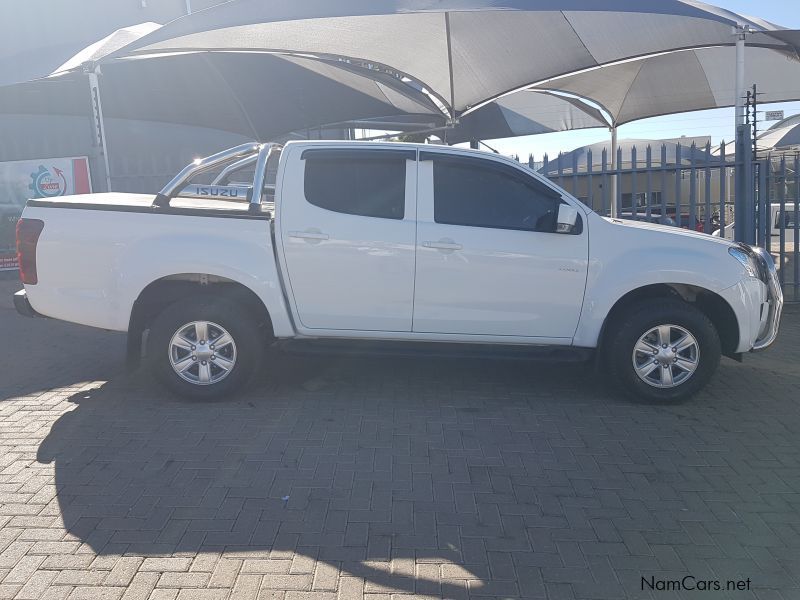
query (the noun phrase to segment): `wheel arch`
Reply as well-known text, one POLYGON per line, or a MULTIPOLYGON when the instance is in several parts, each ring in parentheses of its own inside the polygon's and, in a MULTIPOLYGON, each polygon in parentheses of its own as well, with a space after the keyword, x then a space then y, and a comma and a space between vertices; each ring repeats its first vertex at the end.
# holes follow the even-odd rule
POLYGON ((183 273, 158 278, 143 288, 133 304, 128 328, 127 347, 127 360, 130 367, 138 366, 144 349, 144 338, 154 318, 167 307, 184 298, 195 297, 199 295, 219 297, 238 304, 252 316, 255 325, 261 329, 265 340, 273 336, 272 319, 268 309, 260 297, 248 286, 228 278, 201 273, 183 273))
POLYGON ((719 335, 723 355, 738 358, 736 351, 740 337, 740 326, 734 310, 725 299, 714 292, 700 286, 688 284, 658 283, 639 287, 629 291, 618 299, 607 314, 600 331, 598 342, 598 350, 608 342, 608 337, 614 323, 624 317, 627 311, 635 305, 648 300, 668 298, 678 299, 692 305, 706 315, 713 324, 719 335))

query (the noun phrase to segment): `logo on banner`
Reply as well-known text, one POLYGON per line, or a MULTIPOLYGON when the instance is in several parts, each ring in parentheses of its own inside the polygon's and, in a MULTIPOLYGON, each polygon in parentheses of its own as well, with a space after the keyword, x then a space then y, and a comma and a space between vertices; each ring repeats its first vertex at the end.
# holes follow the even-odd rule
POLYGON ((55 167, 49 169, 40 165, 38 171, 31 174, 32 183, 29 186, 35 197, 53 197, 65 195, 67 190, 67 182, 62 170, 55 167))

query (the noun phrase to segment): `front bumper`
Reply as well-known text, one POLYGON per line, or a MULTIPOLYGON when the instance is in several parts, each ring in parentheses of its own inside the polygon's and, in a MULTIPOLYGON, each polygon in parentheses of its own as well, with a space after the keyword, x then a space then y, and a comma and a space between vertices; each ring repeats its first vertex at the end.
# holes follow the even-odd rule
POLYGON ((779 330, 784 301, 781 285, 772 256, 764 248, 754 247, 750 249, 755 255, 761 266, 759 277, 765 284, 768 290, 767 294, 768 312, 766 323, 759 333, 758 339, 754 342, 752 352, 763 351, 773 344, 777 337, 779 330))
POLYGON ((42 316, 34 310, 29 301, 25 290, 20 290, 13 295, 14 305, 17 312, 22 315, 28 317, 38 317, 42 316))

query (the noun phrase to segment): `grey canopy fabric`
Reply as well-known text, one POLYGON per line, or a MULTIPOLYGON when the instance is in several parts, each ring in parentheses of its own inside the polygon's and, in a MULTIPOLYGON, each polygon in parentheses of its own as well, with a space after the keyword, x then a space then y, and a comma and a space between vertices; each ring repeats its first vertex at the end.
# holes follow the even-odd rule
MULTIPOLYGON (((691 0, 662 0, 653 3, 636 0, 501 0, 346 0, 334 3, 329 0, 235 0, 176 20, 121 51, 143 53, 205 49, 249 50, 315 54, 378 63, 418 81, 456 116, 509 92, 559 76, 627 59, 678 49, 734 44, 731 25, 748 24, 754 31, 777 30, 776 26, 691 0)), ((765 35, 758 43, 788 48, 788 43, 765 35)))
POLYGON ((129 45, 142 37, 158 29, 163 25, 153 22, 146 22, 118 29, 102 39, 81 50, 52 72, 59 73, 79 69, 84 63, 98 60, 129 45))
MULTIPOLYGON (((102 66, 101 93, 105 117, 165 122, 214 128, 260 140, 271 140, 294 131, 359 118, 382 117, 398 114, 440 115, 441 113, 428 97, 405 86, 398 86, 394 78, 380 73, 365 74, 351 71, 342 63, 331 63, 308 58, 246 53, 192 53, 132 60, 122 60, 102 66)), ((0 112, 8 114, 59 114, 88 115, 90 110, 86 76, 78 71, 31 82, 0 88, 0 112)))
MULTIPOLYGON (((614 124, 619 125, 640 119, 674 113, 734 106, 736 92, 732 75, 735 62, 735 49, 731 47, 716 47, 674 52, 603 67, 564 77, 540 85, 536 88, 556 90, 588 99, 601 106, 610 116, 614 124)), ((746 47, 745 80, 747 85, 757 84, 760 103, 800 100, 800 61, 782 52, 760 47, 746 47)))
POLYGON ((383 131, 420 132, 435 134, 451 144, 456 144, 476 140, 485 140, 609 126, 601 112, 579 100, 551 93, 530 90, 518 92, 502 98, 462 117, 453 125, 442 115, 412 115, 391 117, 384 119, 362 119, 351 122, 354 127, 383 131))
POLYGON ((609 125, 600 111, 578 100, 562 96, 525 90, 504 97, 490 103, 460 118, 458 124, 446 131, 446 138, 449 143, 460 143, 472 140, 485 140, 590 128, 605 127, 609 125))

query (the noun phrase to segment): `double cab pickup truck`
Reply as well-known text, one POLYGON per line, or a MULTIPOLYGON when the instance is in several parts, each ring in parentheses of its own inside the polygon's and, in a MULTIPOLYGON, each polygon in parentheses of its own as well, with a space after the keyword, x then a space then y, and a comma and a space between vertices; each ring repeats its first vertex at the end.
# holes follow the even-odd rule
POLYGON ((272 346, 301 351, 490 354, 533 360, 594 360, 599 372, 630 395, 655 401, 671 401, 691 396, 707 385, 723 355, 735 358, 771 346, 778 332, 783 300, 773 260, 764 250, 674 227, 602 217, 541 176, 502 156, 448 147, 394 143, 324 141, 243 145, 191 163, 156 196, 112 193, 29 200, 17 228, 20 273, 25 288, 14 297, 17 310, 30 316, 40 315, 127 334, 129 358, 145 364, 171 391, 194 398, 217 399, 241 389, 258 369, 262 354, 272 346))

